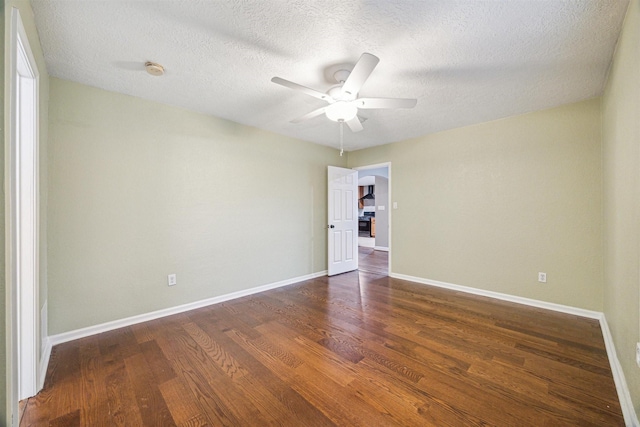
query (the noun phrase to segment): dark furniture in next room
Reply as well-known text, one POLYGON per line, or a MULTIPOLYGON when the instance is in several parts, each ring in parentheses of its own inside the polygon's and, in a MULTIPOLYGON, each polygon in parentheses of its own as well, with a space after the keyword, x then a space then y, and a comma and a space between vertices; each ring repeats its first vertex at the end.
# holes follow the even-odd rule
POLYGON ((375 237, 375 212, 364 212, 363 215, 359 217, 359 231, 368 231, 370 236, 371 237, 375 237))

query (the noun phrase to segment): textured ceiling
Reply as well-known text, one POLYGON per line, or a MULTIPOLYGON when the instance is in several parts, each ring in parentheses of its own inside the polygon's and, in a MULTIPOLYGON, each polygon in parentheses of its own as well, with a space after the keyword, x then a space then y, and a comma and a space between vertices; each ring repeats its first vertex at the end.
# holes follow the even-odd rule
POLYGON ((361 97, 389 97, 418 98, 417 107, 409 110, 362 110, 364 130, 354 134, 345 128, 345 149, 351 150, 393 142, 443 130, 506 117, 590 98, 601 94, 629 0, 486 0, 447 1, 333 0, 31 0, 50 76, 56 77, 185 108, 321 144, 338 146, 339 125, 322 116, 295 125, 289 121, 326 104, 320 100, 270 82, 275 75, 324 92, 333 84, 328 72, 338 64, 354 64, 364 51, 379 56, 380 62, 360 92, 361 97), (162 77, 152 77, 143 70, 147 59, 164 65, 167 73, 162 77))

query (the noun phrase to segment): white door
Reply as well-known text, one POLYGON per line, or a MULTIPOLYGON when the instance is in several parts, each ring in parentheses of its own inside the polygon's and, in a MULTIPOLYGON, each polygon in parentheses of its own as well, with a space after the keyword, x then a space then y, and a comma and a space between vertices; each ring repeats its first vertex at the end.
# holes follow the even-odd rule
POLYGON ((328 275, 330 276, 358 269, 358 217, 357 204, 358 172, 350 169, 328 166, 328 275))

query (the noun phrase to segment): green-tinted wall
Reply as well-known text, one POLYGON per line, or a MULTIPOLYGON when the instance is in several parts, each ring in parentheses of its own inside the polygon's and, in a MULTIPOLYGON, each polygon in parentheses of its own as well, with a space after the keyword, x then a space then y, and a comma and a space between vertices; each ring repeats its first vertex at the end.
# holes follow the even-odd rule
POLYGON ((640 340, 640 50, 640 0, 632 0, 626 17, 603 100, 604 240, 604 311, 612 333, 618 357, 623 369, 636 411, 640 413, 640 370, 635 361, 635 346, 640 340))
POLYGON ((55 334, 154 311, 326 270, 327 165, 343 165, 347 162, 335 149, 289 138, 228 121, 153 102, 52 78, 50 95, 49 198, 49 333, 55 334), (167 287, 167 274, 177 273, 177 286, 167 287))
POLYGON ((595 99, 556 108, 424 136, 410 140, 349 153, 349 167, 391 162, 391 198, 399 207, 391 210, 391 268, 395 273, 592 310, 602 311, 602 235, 600 101, 595 99), (538 283, 538 272, 547 272, 547 283, 538 283))

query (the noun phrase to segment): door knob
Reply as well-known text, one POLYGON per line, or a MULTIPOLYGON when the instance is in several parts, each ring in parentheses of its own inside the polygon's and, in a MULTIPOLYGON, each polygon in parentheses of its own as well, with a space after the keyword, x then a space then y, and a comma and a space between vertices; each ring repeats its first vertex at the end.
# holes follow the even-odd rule
POLYGON ((327 227, 332 229, 336 227, 333 225, 330 225, 327 227))

